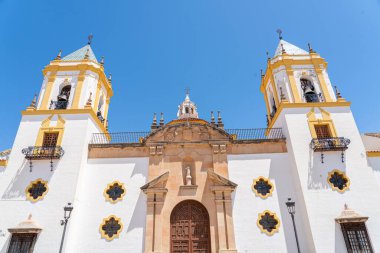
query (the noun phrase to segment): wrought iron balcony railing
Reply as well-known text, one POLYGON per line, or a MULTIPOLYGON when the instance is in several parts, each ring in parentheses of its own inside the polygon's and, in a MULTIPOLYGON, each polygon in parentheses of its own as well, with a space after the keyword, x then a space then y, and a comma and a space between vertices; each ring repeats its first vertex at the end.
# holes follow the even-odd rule
POLYGON ((25 156, 25 158, 30 159, 58 159, 62 157, 64 153, 64 150, 59 146, 31 146, 23 149, 22 152, 25 156))
POLYGON ((315 151, 343 151, 347 149, 349 144, 350 144, 350 140, 346 138, 342 137, 338 137, 334 138, 313 138, 310 144, 310 147, 315 151))
POLYGON ((59 110, 66 109, 68 105, 68 101, 51 101, 49 109, 52 110, 59 110))
POLYGON ((30 171, 32 171, 32 160, 50 160, 51 170, 53 169, 53 159, 60 159, 64 154, 64 150, 59 146, 29 146, 29 147, 22 149, 22 153, 26 156, 24 157, 29 160, 30 166, 30 171))
MULTIPOLYGON (((269 129, 265 128, 259 128, 255 129, 224 129, 231 136, 234 141, 266 141, 281 140, 285 139, 281 128, 273 128, 269 129)), ((107 134, 99 133, 94 133, 91 140, 90 145, 94 146, 99 145, 127 144, 140 143, 152 132, 120 132, 118 133, 105 133, 107 134)))

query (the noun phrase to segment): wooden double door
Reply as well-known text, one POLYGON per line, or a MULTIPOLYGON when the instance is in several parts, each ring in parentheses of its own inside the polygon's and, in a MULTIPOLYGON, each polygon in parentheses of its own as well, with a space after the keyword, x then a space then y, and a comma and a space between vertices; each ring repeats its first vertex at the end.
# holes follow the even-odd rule
POLYGON ((208 212, 202 204, 193 200, 187 200, 178 204, 172 211, 170 220, 171 224, 170 238, 171 242, 171 253, 211 253, 210 236, 210 224, 208 212))

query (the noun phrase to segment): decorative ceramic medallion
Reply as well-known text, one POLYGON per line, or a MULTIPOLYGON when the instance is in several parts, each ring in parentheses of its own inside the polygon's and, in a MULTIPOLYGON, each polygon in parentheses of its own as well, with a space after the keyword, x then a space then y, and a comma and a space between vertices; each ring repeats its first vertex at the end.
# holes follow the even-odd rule
POLYGON ((43 199, 45 195, 46 195, 48 190, 47 181, 44 181, 40 178, 39 178, 29 184, 25 191, 27 199, 33 202, 35 202, 43 199))
POLYGON ((274 186, 270 181, 270 180, 264 177, 260 176, 260 177, 254 180, 252 185, 252 189, 255 193, 258 196, 265 199, 266 198, 272 195, 273 189, 274 191, 274 186))
POLYGON ((107 201, 110 201, 111 203, 115 203, 118 201, 122 200, 122 199, 126 192, 126 190, 123 183, 122 183, 118 181, 115 181, 107 185, 106 189, 104 191, 104 195, 107 201))
POLYGON ((108 216, 110 217, 105 218, 100 226, 100 229, 101 237, 104 238, 109 241, 114 239, 115 238, 119 237, 120 234, 123 228, 123 226, 120 220, 122 220, 121 219, 113 215, 108 216))
POLYGON ((350 184, 350 180, 349 179, 344 172, 340 171, 335 169, 335 170, 332 171, 328 173, 328 177, 327 180, 333 190, 336 190, 341 193, 348 189, 350 184))
POLYGON ((274 234, 276 232, 278 232, 280 224, 280 221, 276 214, 268 210, 266 210, 258 215, 257 225, 263 233, 265 233, 270 236, 274 234))

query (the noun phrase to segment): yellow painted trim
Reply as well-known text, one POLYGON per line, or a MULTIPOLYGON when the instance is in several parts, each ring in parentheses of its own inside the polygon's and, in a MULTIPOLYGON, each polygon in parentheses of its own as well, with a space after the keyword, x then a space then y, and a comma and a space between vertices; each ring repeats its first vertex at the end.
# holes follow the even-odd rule
POLYGON ((43 142, 44 134, 47 133, 58 133, 57 146, 61 146, 62 141, 63 137, 65 121, 60 115, 58 115, 57 124, 55 127, 50 127, 51 119, 52 119, 54 115, 52 113, 52 115, 43 121, 42 120, 41 126, 39 130, 35 144, 35 146, 42 146, 43 142))
POLYGON ((258 214, 258 218, 256 223, 259 228, 261 232, 267 234, 268 236, 272 236, 275 233, 279 231, 280 223, 281 223, 280 220, 276 214, 277 213, 272 212, 268 210, 266 210, 261 213, 258 214), (272 216, 274 216, 274 219, 278 222, 274 229, 270 232, 263 228, 259 222, 260 220, 266 213, 267 213, 272 216))
POLYGON ((71 114, 90 114, 90 115, 94 121, 98 126, 103 133, 108 133, 108 132, 105 127, 105 124, 103 125, 96 115, 92 109, 88 109, 84 108, 86 109, 75 109, 55 110, 43 110, 29 111, 25 110, 21 112, 23 116, 28 115, 43 115, 48 114, 48 115, 53 113, 54 115, 71 114))
POLYGON ((344 193, 348 188, 349 190, 350 184, 350 179, 347 177, 345 172, 335 169, 334 170, 328 173, 327 181, 330 186, 331 186, 332 190, 335 190, 341 193, 344 193), (334 186, 329 180, 330 178, 334 173, 337 173, 342 175, 347 181, 346 187, 343 188, 345 189, 340 190, 339 188, 334 186))
POLYGON ((36 202, 43 199, 48 192, 49 188, 48 187, 48 181, 45 181, 40 178, 37 179, 31 182, 30 183, 25 190, 26 197, 29 201, 34 202, 36 202), (41 182, 46 188, 46 191, 40 196, 35 199, 31 196, 30 196, 29 192, 28 192, 31 187, 32 189, 33 184, 39 183, 37 182, 41 182))
POLYGON ((368 157, 380 157, 380 151, 368 151, 366 152, 368 157))
POLYGON ((312 65, 317 73, 319 81, 320 82, 322 91, 327 102, 331 102, 332 100, 330 95, 328 92, 327 85, 324 80, 323 75, 319 75, 318 72, 319 70, 322 74, 320 65, 322 65, 324 69, 327 69, 327 62, 318 54, 309 54, 293 56, 291 55, 283 54, 276 57, 268 61, 266 70, 264 76, 263 80, 260 87, 261 92, 264 92, 268 83, 268 79, 272 78, 273 76, 272 70, 276 69, 284 65, 288 77, 293 98, 295 103, 302 103, 302 101, 296 85, 296 82, 293 73, 293 65, 312 65), (298 59, 298 57, 307 57, 307 59, 298 59))
POLYGON ((123 229, 123 225, 121 221, 121 219, 114 215, 111 215, 106 218, 105 217, 99 227, 99 231, 101 235, 101 237, 107 240, 108 241, 110 241, 116 238, 118 238, 123 229), (107 221, 111 219, 112 218, 114 218, 118 223, 121 227, 116 234, 111 237, 108 236, 102 228, 102 226, 106 224, 107 221))
POLYGON ((297 103, 302 103, 302 101, 297 87, 293 69, 287 67, 286 69, 286 73, 287 73, 290 84, 291 92, 292 90, 292 94, 294 101, 292 102, 297 103))
POLYGON ((310 112, 307 115, 309 128, 312 138, 317 138, 317 135, 315 130, 315 126, 320 125, 327 125, 329 129, 331 137, 338 137, 337 132, 332 119, 331 120, 330 114, 326 111, 320 108, 318 109, 320 110, 322 115, 322 119, 318 119, 316 118, 314 108, 312 108, 310 112))
POLYGON ((57 65, 60 63, 55 63, 53 62, 49 65, 44 68, 43 73, 45 76, 47 72, 52 71, 58 72, 59 71, 79 71, 77 70, 84 71, 91 71, 97 74, 98 74, 100 82, 102 83, 105 88, 107 92, 107 97, 111 97, 113 96, 113 92, 112 87, 107 78, 104 72, 104 70, 105 69, 96 67, 90 64, 87 63, 90 61, 74 61, 79 63, 76 65, 57 65))
POLYGON ((0 160, 0 166, 6 167, 8 162, 7 160, 0 160))
POLYGON ((56 72, 54 72, 52 71, 48 77, 48 82, 46 83, 45 90, 41 104, 40 109, 45 110, 43 109, 48 109, 49 102, 51 95, 53 85, 56 79, 56 72))
POLYGON ((104 123, 107 124, 108 112, 110 100, 108 97, 105 102, 104 115, 104 123))
POLYGON ((272 88, 274 95, 276 106, 277 107, 278 107, 280 103, 280 99, 278 93, 277 94, 277 89, 274 81, 273 74, 271 69, 269 69, 270 71, 270 80, 272 88))
POLYGON ((117 180, 116 180, 111 183, 107 184, 107 187, 104 189, 103 194, 106 200, 107 201, 111 202, 113 204, 117 203, 117 202, 122 200, 126 193, 126 189, 124 185, 124 184, 117 180), (124 192, 118 199, 114 200, 108 196, 107 192, 114 184, 118 184, 124 191, 124 192))
POLYGON ((317 72, 317 77, 319 81, 320 86, 326 102, 331 102, 333 101, 328 90, 328 88, 322 73, 322 68, 321 70, 318 66, 314 66, 315 68, 316 74, 317 72))
POLYGON ((79 108, 79 104, 82 93, 83 83, 85 79, 85 72, 83 71, 81 71, 77 78, 77 82, 76 86, 73 100, 71 108, 75 109, 79 108))
POLYGON ((270 108, 268 102, 269 104, 267 93, 267 92, 265 89, 264 96, 265 101, 267 112, 267 117, 269 117, 270 113, 270 108))
POLYGON ((272 182, 271 182, 269 178, 266 178, 262 176, 259 177, 253 180, 253 182, 251 186, 252 191, 258 196, 262 198, 263 199, 265 199, 271 196, 274 190, 274 186, 272 182), (268 194, 264 195, 258 192, 254 187, 257 182, 261 180, 263 180, 267 182, 271 187, 271 188, 268 194))
POLYGON ((351 102, 346 102, 348 101, 342 102, 344 101, 340 102, 338 101, 336 102, 328 102, 308 103, 281 103, 279 107, 278 106, 277 111, 276 113, 270 122, 268 128, 272 128, 276 121, 278 117, 284 108, 306 108, 325 107, 343 107, 350 106, 351 104, 351 102))

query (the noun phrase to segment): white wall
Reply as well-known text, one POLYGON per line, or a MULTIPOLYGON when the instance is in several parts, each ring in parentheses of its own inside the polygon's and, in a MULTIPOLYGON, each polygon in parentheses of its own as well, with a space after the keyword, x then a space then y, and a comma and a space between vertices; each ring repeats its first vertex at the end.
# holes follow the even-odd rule
POLYGON ((372 168, 374 176, 380 188, 380 157, 369 157, 368 160, 369 164, 372 168))
POLYGON ((323 108, 330 112, 337 131, 338 136, 351 139, 351 143, 345 154, 345 162, 341 163, 341 152, 325 152, 324 164, 320 160, 320 153, 312 153, 309 147, 311 136, 306 115, 312 108, 287 109, 283 111, 278 124, 282 126, 287 139, 288 151, 291 155, 297 171, 301 193, 312 232, 316 252, 345 252, 345 244, 340 229, 336 224, 334 219, 340 215, 345 203, 351 208, 360 214, 370 217, 367 223, 370 236, 375 249, 380 249, 380 213, 380 202, 379 187, 373 176, 372 170, 367 164, 364 146, 349 107, 323 108), (351 187, 343 193, 333 191, 327 181, 327 173, 335 169, 343 170, 351 180, 351 187))
MULTIPOLYGON (((298 202, 296 197, 294 183, 291 175, 290 166, 287 153, 281 154, 267 154, 245 155, 228 155, 229 179, 238 184, 233 200, 233 214, 237 247, 238 252, 242 253, 263 252, 297 252, 296 243, 290 216, 287 210, 285 203, 289 197, 298 202), (280 231, 271 236, 261 232, 256 223, 258 218, 258 214, 266 210, 269 210, 276 213, 280 220, 280 231), (264 200, 255 194, 251 188, 254 179, 260 176, 268 178, 274 185, 274 190, 273 195, 264 200)), ((296 215, 296 220, 298 228, 299 237, 303 242, 305 233, 300 225, 301 221, 296 215)))
POLYGON ((58 251, 61 238, 62 227, 60 225, 60 221, 63 217, 63 206, 69 202, 73 202, 79 173, 87 156, 88 142, 94 127, 89 132, 89 126, 93 124, 88 115, 61 115, 66 121, 62 145, 65 152, 64 156, 59 160, 54 160, 54 170, 50 171, 50 160, 33 161, 33 171, 29 172, 29 162, 25 160, 24 155, 20 152, 24 148, 35 145, 37 134, 43 120, 50 115, 42 115, 40 116, 23 116, 12 149, 8 165, 5 170, 0 171, 0 230, 6 231, 5 237, 0 237, 0 253, 6 252, 10 236, 6 229, 17 226, 18 222, 19 223, 27 219, 28 215, 32 214, 34 219, 41 225, 43 229, 39 237, 35 246, 35 252, 48 253, 58 251), (25 190, 29 183, 39 177, 48 182, 48 191, 44 199, 35 203, 26 200, 25 190))
POLYGON ((143 246, 145 234, 146 200, 145 194, 141 192, 140 187, 147 182, 148 158, 120 158, 118 159, 89 159, 82 176, 81 184, 78 188, 78 194, 75 201, 76 210, 71 223, 70 235, 68 238, 67 252, 88 252, 89 248, 93 252, 143 252, 143 246), (120 218, 123 225, 123 229, 119 237, 111 241, 103 240, 99 231, 99 227, 105 217, 110 215, 114 215, 120 218), (116 180, 123 182, 126 189, 126 193, 122 201, 113 204, 105 200, 103 193, 108 184, 116 180))

